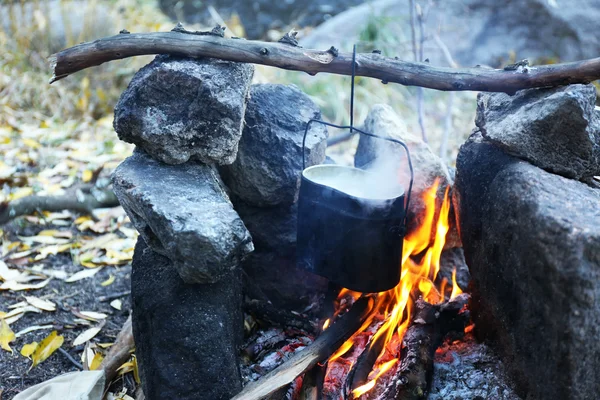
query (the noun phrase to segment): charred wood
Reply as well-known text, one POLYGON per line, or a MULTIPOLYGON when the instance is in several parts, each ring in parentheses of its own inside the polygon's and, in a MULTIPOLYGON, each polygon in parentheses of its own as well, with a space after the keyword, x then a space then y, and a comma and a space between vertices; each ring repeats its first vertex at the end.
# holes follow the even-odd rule
POLYGON ((370 298, 364 297, 355 302, 351 309, 341 317, 309 346, 294 355, 281 365, 260 379, 247 385, 240 393, 231 400, 255 400, 262 399, 286 385, 292 382, 298 377, 319 363, 325 360, 336 350, 353 334, 358 330, 371 310, 373 303, 370 298))
POLYGON ((441 305, 432 305, 420 299, 416 302, 414 318, 403 339, 400 365, 392 382, 377 398, 382 399, 410 400, 425 399, 433 370, 433 363, 436 349, 440 346, 444 338, 451 332, 463 332, 470 319, 469 313, 465 307, 469 300, 469 294, 462 294, 441 305))
POLYGON ((246 311, 254 315, 256 318, 261 319, 282 327, 291 327, 300 329, 313 334, 316 332, 316 328, 309 320, 306 316, 285 310, 279 309, 269 302, 262 301, 255 299, 244 301, 244 307, 246 311))

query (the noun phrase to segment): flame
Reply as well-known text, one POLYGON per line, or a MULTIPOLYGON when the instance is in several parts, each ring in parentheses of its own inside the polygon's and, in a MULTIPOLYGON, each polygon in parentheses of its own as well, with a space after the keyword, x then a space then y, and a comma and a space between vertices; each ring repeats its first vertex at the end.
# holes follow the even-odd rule
POLYGON ((456 267, 453 271, 452 276, 452 282, 453 286, 452 287, 452 291, 450 297, 452 299, 459 295, 463 293, 463 292, 458 285, 456 281, 456 267))
POLYGON ((330 323, 330 319, 329 318, 325 320, 323 324, 322 329, 323 331, 327 329, 328 328, 330 323))
MULTIPOLYGON (((377 315, 384 316, 384 322, 379 325, 371 339, 371 346, 384 336, 385 345, 369 377, 368 382, 352 391, 353 397, 357 398, 369 392, 376 385, 377 379, 398 362, 397 353, 389 361, 388 343, 401 343, 412 318, 413 300, 421 295, 428 302, 436 304, 445 301, 446 289, 449 285, 448 280, 443 278, 438 288, 435 283, 440 267, 440 259, 449 227, 448 218, 450 207, 449 188, 446 189, 437 220, 435 222, 437 192, 439 187, 439 179, 423 194, 425 212, 421 225, 404 239, 403 247, 401 281, 394 289, 376 294, 373 310, 359 331, 343 344, 337 352, 330 358, 330 362, 346 354, 356 341, 359 334, 373 328, 372 324, 377 315), (376 370, 375 376, 371 377, 376 370)), ((347 296, 357 299, 361 294, 343 288, 337 300, 347 296)), ((456 283, 456 270, 452 277, 452 288, 451 299, 462 292, 456 283)))
MULTIPOLYGON (((378 367, 378 371, 374 377, 370 381, 363 385, 353 390, 352 393, 354 398, 358 398, 369 391, 374 387, 376 382, 378 378, 390 369, 399 361, 395 358, 382 364, 378 367)), ((374 374, 372 372, 370 375, 374 374)))

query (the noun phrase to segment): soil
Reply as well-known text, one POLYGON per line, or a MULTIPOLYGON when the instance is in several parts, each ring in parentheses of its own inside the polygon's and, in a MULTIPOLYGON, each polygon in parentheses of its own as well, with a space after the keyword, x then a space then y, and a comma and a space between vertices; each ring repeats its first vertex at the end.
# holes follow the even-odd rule
MULTIPOLYGON (((15 333, 23 329, 36 325, 53 325, 52 329, 38 330, 24 334, 11 343, 13 354, 0 349, 0 399, 9 400, 24 389, 64 373, 79 370, 61 351, 54 352, 47 360, 30 370, 31 361, 20 354, 21 346, 34 341, 40 342, 53 330, 64 336, 64 342, 61 348, 66 351, 79 363, 85 345, 71 346, 73 339, 90 327, 75 323, 77 316, 73 314, 72 310, 101 312, 107 314, 106 323, 102 329, 91 341, 97 343, 113 343, 131 310, 130 289, 131 264, 119 267, 107 266, 92 277, 71 283, 58 279, 53 279, 42 289, 30 291, 0 291, 0 310, 8 311, 8 306, 23 301, 23 295, 34 296, 54 302, 57 308, 55 312, 28 313, 10 326, 15 333), (109 303, 116 298, 122 301, 121 311, 111 307, 109 303), (107 286, 100 286, 112 274, 115 278, 114 282, 107 286), (109 301, 99 301, 100 296, 112 296, 109 301)), ((43 229, 71 230, 74 236, 83 234, 73 226, 42 226, 26 223, 22 218, 3 227, 6 236, 10 241, 18 240, 17 235, 25 236, 34 235, 43 229)), ((68 253, 60 253, 35 263, 54 270, 64 271, 71 275, 83 268, 75 264, 68 253)), ((120 391, 123 386, 127 387, 129 395, 134 393, 135 383, 130 373, 113 384, 112 391, 120 391)), ((7 263, 10 268, 24 268, 30 265, 18 266, 7 263)), ((86 231, 85 235, 93 235, 86 231)))

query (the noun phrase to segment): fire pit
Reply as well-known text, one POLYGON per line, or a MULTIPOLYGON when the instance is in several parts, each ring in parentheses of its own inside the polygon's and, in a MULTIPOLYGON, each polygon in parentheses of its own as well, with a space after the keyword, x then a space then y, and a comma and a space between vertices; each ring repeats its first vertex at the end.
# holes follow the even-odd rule
MULTIPOLYGON (((471 329, 466 290, 469 278, 457 237, 451 197, 451 178, 446 167, 424 143, 405 133, 390 107, 375 106, 361 129, 404 144, 413 156, 415 177, 396 165, 404 156, 404 148, 368 135, 362 137, 356 157, 357 167, 325 165, 326 127, 306 122, 321 118, 317 106, 295 86, 250 85, 251 67, 217 61, 191 60, 160 56, 136 75, 115 110, 115 129, 121 138, 138 144, 137 151, 114 172, 114 190, 141 235, 134 257, 132 283, 134 335, 145 396, 149 399, 175 398, 182 399, 403 399, 424 398, 432 388, 434 366, 448 358, 438 347, 450 348, 471 329), (355 184, 358 178, 382 177, 378 162, 359 165, 365 160, 381 160, 388 151, 395 162, 384 164, 394 180, 383 179, 379 189, 384 195, 360 195, 327 182, 332 172, 344 171, 355 184), (315 255, 315 247, 329 256, 312 260, 306 269, 296 268, 296 252, 315 255), (330 245, 336 234, 351 232, 355 224, 361 228, 338 246, 330 245), (409 205, 403 190, 389 189, 392 180, 398 188, 415 188, 409 205), (189 87, 200 88, 205 106, 192 101, 198 91, 189 87)), ((504 381, 501 363, 494 358, 495 376, 504 381)), ((480 386, 469 393, 487 394, 480 386)))

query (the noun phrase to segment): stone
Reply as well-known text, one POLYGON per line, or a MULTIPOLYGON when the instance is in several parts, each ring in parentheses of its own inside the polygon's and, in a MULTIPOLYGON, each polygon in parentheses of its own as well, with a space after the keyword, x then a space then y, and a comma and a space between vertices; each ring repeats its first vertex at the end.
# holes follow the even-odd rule
POLYGON ((228 400, 242 389, 239 367, 238 348, 242 344, 243 332, 242 297, 240 270, 229 271, 226 278, 216 283, 204 284, 189 284, 182 280, 170 260, 152 250, 140 236, 134 252, 131 287, 133 304, 132 325, 143 390, 147 400, 177 399, 182 400, 228 400))
MULTIPOLYGON (((579 0, 576 7, 563 7, 559 1, 537 0, 514 0, 509 3, 495 0, 446 0, 436 2, 434 7, 430 7, 424 22, 424 32, 437 32, 454 61, 462 66, 487 65, 494 67, 527 58, 533 63, 540 63, 573 61, 594 58, 600 53, 600 36, 596 34, 597 22, 600 18, 600 0, 579 0)), ((397 24, 392 21, 410 21, 410 8, 394 0, 377 0, 351 8, 334 16, 300 39, 300 45, 307 48, 327 48, 333 43, 342 51, 352 51, 352 45, 368 34, 375 48, 388 50, 388 56, 397 56, 401 59, 412 59, 411 46, 405 46, 403 50, 389 43, 388 37, 411 38, 411 24, 397 24)), ((425 55, 434 66, 450 66, 442 48, 431 42, 425 55)))
POLYGON ((295 256, 282 256, 270 251, 260 251, 256 250, 243 262, 243 269, 252 283, 260 288, 269 300, 277 307, 301 311, 308 306, 314 303, 314 300, 326 292, 328 284, 328 280, 303 269, 297 268, 295 256))
POLYGON ((115 106, 114 128, 121 140, 135 144, 155 158, 167 164, 181 164, 191 159, 210 164, 230 164, 235 160, 241 135, 248 92, 255 68, 250 64, 243 64, 211 59, 189 59, 162 55, 156 57, 152 62, 137 72, 115 106))
MULTIPOLYGON (((399 140, 405 143, 409 150, 413 166, 414 179, 409 207, 409 220, 408 233, 412 232, 422 225, 426 214, 423 196, 437 181, 439 185, 436 192, 436 211, 433 221, 437 221, 446 190, 453 184, 446 164, 436 155, 432 152, 431 148, 418 137, 408 132, 404 123, 389 105, 375 104, 365 119, 363 129, 367 132, 382 136, 399 140)), ((405 190, 408 191, 410 176, 406 153, 402 146, 379 138, 375 138, 361 134, 355 155, 355 167, 371 171, 380 177, 382 185, 400 181, 405 190)), ((451 227, 447 236, 446 248, 460 247, 460 241, 458 237, 453 211, 451 208, 449 218, 451 227)), ((436 223, 432 227, 431 242, 435 239, 436 223)))
POLYGON ((594 86, 578 84, 554 88, 522 90, 512 96, 502 93, 482 93, 478 94, 476 125, 487 140, 501 147, 508 153, 528 161, 541 168, 570 178, 581 179, 600 174, 600 119, 595 113, 596 90, 594 86))
POLYGON ((350 6, 362 3, 365 0, 290 0, 275 2, 268 0, 255 0, 251 2, 242 2, 235 0, 210 0, 200 2, 196 0, 159 0, 160 9, 175 21, 184 21, 204 25, 214 24, 215 22, 208 10, 207 4, 213 6, 226 21, 237 15, 248 39, 260 39, 266 37, 270 30, 287 31, 291 28, 300 28, 319 24, 350 6))
POLYGON ((231 204, 215 167, 192 162, 178 165, 166 165, 155 160, 140 150, 136 150, 132 156, 128 158, 115 170, 112 180, 115 193, 136 228, 144 239, 154 251, 169 258, 183 280, 188 283, 214 283, 230 275, 232 270, 236 269, 244 257, 253 250, 251 236, 231 204))
POLYGON ((483 400, 487 399, 502 400, 521 400, 512 387, 512 383, 506 375, 504 365, 492 349, 484 343, 478 343, 471 334, 459 341, 446 342, 436 350, 430 391, 427 396, 427 400, 483 400))
POLYGON ((465 257, 471 273, 473 295, 471 307, 477 335, 494 343, 499 349, 523 397, 542 399, 546 398, 579 399, 596 398, 600 390, 600 347, 597 343, 600 332, 600 240, 600 189, 546 171, 505 153, 498 147, 486 141, 478 131, 461 147, 457 161, 457 173, 453 200, 458 214, 465 257))
MULTIPOLYGON (((245 124, 236 160, 233 164, 221 168, 223 179, 234 194, 248 204, 261 207, 293 204, 297 198, 302 168, 302 145, 305 128, 310 119, 321 119, 321 114, 319 109, 310 98, 294 85, 258 84, 251 87, 249 100, 245 117, 245 124)), ((327 131, 323 124, 311 124, 306 141, 306 167, 322 163, 325 159, 327 131)))
POLYGON ((273 252, 282 256, 295 256, 296 247, 297 225, 297 218, 298 208, 296 202, 291 206, 281 206, 265 208, 251 206, 240 200, 234 200, 234 206, 250 233, 256 250, 263 250, 273 252))
POLYGON ((456 271, 456 280, 459 287, 465 292, 468 290, 470 281, 470 273, 464 256, 464 252, 462 248, 450 248, 442 251, 440 259, 440 269, 437 276, 436 281, 441 282, 441 280, 445 278, 450 285, 452 284, 452 276, 454 271, 456 271))

